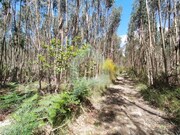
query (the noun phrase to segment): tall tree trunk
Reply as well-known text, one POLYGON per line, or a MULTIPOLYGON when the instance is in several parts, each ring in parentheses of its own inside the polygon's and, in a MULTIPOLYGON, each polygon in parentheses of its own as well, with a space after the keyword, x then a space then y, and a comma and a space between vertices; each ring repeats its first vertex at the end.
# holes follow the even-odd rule
POLYGON ((165 80, 167 84, 168 82, 168 74, 167 65, 167 61, 165 49, 165 44, 164 31, 162 27, 162 21, 161 8, 161 4, 160 0, 158 0, 158 9, 159 23, 160 27, 161 41, 162 41, 161 46, 162 44, 161 49, 162 47, 163 61, 164 68, 165 80))
POLYGON ((174 20, 175 34, 175 49, 176 55, 175 53, 176 57, 175 67, 176 69, 176 75, 178 79, 178 74, 180 77, 179 73, 180 75, 180 70, 177 68, 180 67, 180 39, 178 38, 180 38, 178 33, 179 31, 179 27, 177 21, 177 7, 176 9, 177 3, 176 2, 178 1, 174 0, 173 0, 174 4, 174 20))
POLYGON ((149 40, 149 49, 147 57, 148 55, 148 60, 149 66, 147 63, 148 67, 146 68, 148 68, 148 72, 149 84, 152 85, 154 84, 154 72, 153 57, 153 50, 152 39, 151 28, 150 15, 149 11, 148 0, 146 0, 146 7, 148 19, 148 26, 149 40))
MULTIPOLYGON (((37 56, 40 55, 40 48, 41 50, 40 41, 39 26, 40 22, 39 24, 40 20, 39 7, 38 8, 39 4, 39 2, 40 1, 36 0, 35 4, 35 8, 36 12, 35 10, 36 14, 36 25, 35 23, 36 27, 36 36, 37 50, 37 56)), ((42 70, 42 64, 39 57, 37 57, 38 65, 39 78, 38 82, 39 80, 39 89, 38 93, 41 94, 42 84, 41 85, 42 81, 42 77, 43 73, 42 74, 43 70, 42 72, 43 68, 42 70)))

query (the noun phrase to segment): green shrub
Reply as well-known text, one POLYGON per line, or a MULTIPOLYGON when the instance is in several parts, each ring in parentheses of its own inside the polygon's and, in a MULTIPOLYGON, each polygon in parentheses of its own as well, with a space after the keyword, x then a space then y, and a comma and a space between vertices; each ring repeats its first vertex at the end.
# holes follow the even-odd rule
POLYGON ((43 117, 46 117, 51 124, 52 125, 57 125, 57 122, 59 122, 59 124, 63 123, 64 119, 65 119, 72 115, 71 114, 74 108, 72 107, 75 107, 79 104, 79 100, 76 98, 70 93, 64 92, 60 94, 49 95, 45 97, 44 97, 40 100, 38 106, 39 104, 38 110, 37 108, 36 112, 41 113, 42 113, 43 117))
POLYGON ((91 85, 90 86, 91 91, 90 92, 90 101, 95 104, 99 103, 101 99, 102 94, 105 92, 106 88, 110 83, 111 85, 111 79, 110 81, 109 75, 105 74, 104 74, 102 75, 101 75, 96 78, 92 78, 87 81, 89 81, 91 85))
POLYGON ((14 102, 17 100, 19 104, 17 109, 16 110, 11 116, 12 121, 11 125, 3 127, 4 128, 0 129, 0 134, 5 135, 20 135, 18 134, 25 135, 30 135, 34 133, 38 133, 38 129, 39 129, 46 126, 46 125, 50 125, 53 129, 61 125, 71 118, 72 114, 78 110, 80 104, 83 100, 89 96, 92 91, 98 91, 104 89, 106 84, 109 83, 108 75, 104 76, 104 75, 97 78, 92 78, 87 80, 84 78, 79 79, 74 81, 73 84, 73 89, 68 92, 63 92, 59 94, 52 94, 41 96, 32 92, 28 92, 28 90, 23 94, 17 95, 17 93, 11 93, 10 95, 4 96, 1 98, 7 102, 7 106, 10 103, 14 102))
POLYGON ((73 84, 74 86, 72 93, 76 98, 81 100, 81 101, 85 98, 89 96, 91 95, 89 94, 95 93, 93 94, 98 93, 100 93, 104 91, 106 86, 111 83, 111 82, 108 75, 100 75, 100 76, 96 78, 92 78, 88 79, 82 78, 75 81, 74 82, 73 84))
POLYGON ((93 94, 97 93, 100 93, 104 91, 106 86, 110 84, 111 82, 111 80, 110 80, 108 75, 102 74, 104 75, 101 75, 96 78, 92 78, 87 81, 89 81, 91 85, 90 84, 91 90, 91 92, 96 92, 93 94))
POLYGON ((143 96, 144 99, 148 101, 155 106, 161 108, 161 109, 166 111, 174 116, 174 117, 173 121, 178 124, 180 125, 180 94, 180 88, 157 88, 159 89, 145 87, 142 85, 144 87, 141 87, 141 92, 143 96))
POLYGON ((72 93, 74 96, 75 97, 78 99, 82 100, 89 95, 90 86, 90 82, 84 78, 80 79, 79 79, 73 82, 75 83, 73 83, 74 87, 72 93))
POLYGON ((3 128, 1 131, 1 134, 6 135, 17 135, 19 134, 24 135, 28 135, 32 134, 35 130, 42 126, 49 124, 53 127, 59 126, 72 116, 72 113, 78 110, 80 101, 81 101, 89 95, 90 86, 90 82, 83 78, 75 81, 74 81, 73 85, 73 89, 69 92, 63 92, 59 94, 55 94, 47 95, 42 97, 35 94, 33 97, 32 93, 27 95, 28 94, 23 94, 11 93, 8 95, 2 96, 0 99, 1 100, 5 103, 4 106, 11 106, 18 103, 19 105, 17 106, 19 106, 16 110, 12 115, 12 119, 13 121, 11 125, 3 128))

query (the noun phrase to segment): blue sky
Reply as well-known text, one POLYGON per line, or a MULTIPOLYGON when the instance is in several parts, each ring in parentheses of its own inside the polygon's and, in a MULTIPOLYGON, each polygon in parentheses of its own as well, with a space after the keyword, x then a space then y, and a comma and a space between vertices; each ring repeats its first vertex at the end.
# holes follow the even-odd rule
POLYGON ((122 6, 123 9, 121 19, 120 25, 118 29, 118 35, 125 35, 127 34, 129 19, 130 21, 130 17, 132 6, 133 0, 115 0, 115 5, 118 6, 122 6))
POLYGON ((115 0, 115 5, 119 7, 120 6, 123 8, 121 18, 120 27, 119 25, 117 33, 121 38, 121 46, 123 47, 125 45, 127 37, 128 26, 130 19, 131 12, 132 8, 132 5, 134 0, 115 0))

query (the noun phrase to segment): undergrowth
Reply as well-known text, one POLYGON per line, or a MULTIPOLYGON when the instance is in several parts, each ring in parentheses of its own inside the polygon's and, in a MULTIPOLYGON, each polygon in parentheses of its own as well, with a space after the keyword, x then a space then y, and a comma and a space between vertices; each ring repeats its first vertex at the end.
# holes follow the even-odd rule
POLYGON ((22 103, 20 107, 16 112, 11 115, 13 116, 11 116, 13 121, 12 121, 11 125, 7 126, 0 130, 2 135, 26 135, 24 134, 30 135, 34 129, 38 127, 39 124, 40 126, 40 121, 38 121, 38 114, 35 113, 33 109, 37 107, 37 103, 38 96, 36 95, 33 96, 27 99, 22 103))
POLYGON ((35 91, 28 90, 27 89, 25 93, 19 92, 22 94, 18 94, 18 92, 5 95, 1 96, 1 100, 3 100, 3 105, 5 102, 8 107, 14 106, 16 107, 15 112, 11 114, 10 119, 12 120, 11 125, 7 126, 4 127, 0 129, 0 134, 5 135, 20 135, 43 134, 44 131, 38 130, 44 128, 42 127, 46 127, 43 129, 47 130, 46 128, 49 124, 51 128, 50 130, 52 133, 55 132, 58 134, 59 131, 63 129, 62 125, 66 123, 66 121, 72 118, 73 114, 78 113, 80 109, 81 103, 88 97, 92 94, 97 93, 97 91, 102 91, 105 87, 105 83, 109 82, 105 80, 108 78, 104 76, 100 76, 99 78, 88 79, 82 78, 77 80, 73 82, 73 86, 70 90, 62 91, 61 93, 47 94, 43 96, 38 95, 35 91))
POLYGON ((97 78, 94 78, 90 80, 91 84, 92 84, 91 87, 91 94, 94 96, 99 93, 100 94, 106 90, 105 88, 107 88, 105 87, 111 83, 111 80, 110 80, 108 75, 102 75, 97 78))
POLYGON ((148 87, 144 84, 140 84, 136 87, 141 91, 141 95, 142 94, 144 99, 148 101, 153 105, 173 115, 173 121, 178 125, 180 125, 180 88, 176 88, 160 87, 158 88, 148 87))
POLYGON ((37 83, 31 83, 27 85, 21 85, 13 83, 9 83, 7 88, 3 90, 5 90, 6 91, 1 94, 3 95, 0 95, 0 111, 1 113, 9 111, 10 112, 15 111, 19 106, 22 102, 24 100, 27 98, 28 98, 32 96, 36 93, 38 88, 37 83))

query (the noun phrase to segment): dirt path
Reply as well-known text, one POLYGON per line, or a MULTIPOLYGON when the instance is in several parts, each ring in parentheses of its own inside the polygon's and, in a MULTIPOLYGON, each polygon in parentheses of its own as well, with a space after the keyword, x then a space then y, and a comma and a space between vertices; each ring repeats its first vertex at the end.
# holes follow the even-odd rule
POLYGON ((173 128, 173 125, 169 124, 165 119, 153 114, 160 114, 160 116, 164 116, 165 114, 159 110, 155 109, 147 104, 142 98, 138 90, 135 89, 133 83, 129 78, 119 77, 116 85, 111 85, 108 89, 98 101, 92 104, 97 108, 92 112, 86 112, 77 118, 75 122, 69 125, 69 134, 72 135, 172 135, 171 129, 173 128), (140 107, 139 104, 145 107, 145 109, 140 107), (146 110, 152 110, 150 112, 146 110))

